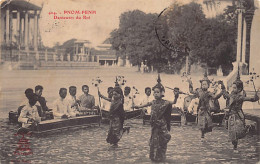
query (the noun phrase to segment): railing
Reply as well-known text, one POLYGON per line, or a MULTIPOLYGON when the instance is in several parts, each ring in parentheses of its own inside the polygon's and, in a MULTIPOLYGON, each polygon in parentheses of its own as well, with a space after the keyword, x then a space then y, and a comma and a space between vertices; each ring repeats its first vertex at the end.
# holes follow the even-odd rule
POLYGON ((3 61, 22 62, 38 62, 36 61, 45 62, 43 61, 48 62, 64 61, 71 62, 94 62, 98 63, 99 61, 99 57, 94 55, 86 55, 78 54, 80 55, 71 56, 70 54, 66 54, 59 52, 55 51, 51 49, 43 51, 25 50, 10 50, 2 49, 1 52, 1 57, 3 61))

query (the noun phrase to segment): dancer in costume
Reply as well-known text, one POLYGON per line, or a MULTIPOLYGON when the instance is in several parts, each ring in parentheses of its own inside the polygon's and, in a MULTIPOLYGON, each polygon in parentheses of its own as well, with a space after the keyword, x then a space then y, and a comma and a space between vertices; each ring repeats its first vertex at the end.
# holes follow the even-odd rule
POLYGON ((198 111, 198 126, 201 131, 201 137, 202 139, 205 137, 205 133, 210 132, 212 131, 213 125, 210 110, 211 112, 210 102, 213 98, 215 100, 221 97, 222 96, 222 92, 216 95, 217 94, 212 93, 209 91, 208 90, 210 84, 210 80, 208 78, 206 73, 205 72, 204 77, 201 81, 200 79, 201 86, 202 87, 193 92, 193 87, 192 82, 189 78, 188 80, 190 93, 194 94, 199 98, 198 111))
POLYGON ((151 106, 151 124, 152 130, 151 128, 150 147, 150 159, 153 161, 161 161, 165 160, 166 156, 167 144, 170 140, 171 139, 171 135, 169 134, 171 117, 172 104, 175 104, 177 100, 179 95, 178 92, 175 92, 175 98, 173 102, 172 102, 162 99, 165 91, 163 85, 159 82, 161 82, 160 77, 158 77, 157 83, 152 89, 155 100, 151 101, 146 104, 138 106, 134 106, 134 108, 141 108, 149 106, 151 106))
POLYGON ((117 86, 113 88, 112 94, 112 98, 108 98, 102 95, 100 92, 98 93, 100 97, 106 100, 111 102, 109 113, 109 117, 110 123, 108 134, 106 141, 112 145, 112 147, 118 147, 118 143, 120 140, 124 132, 127 131, 129 132, 130 127, 123 128, 124 120, 125 116, 123 104, 123 92, 121 88, 117 86))
MULTIPOLYGON (((238 139, 240 139, 246 136, 248 129, 249 131, 249 126, 246 126, 245 121, 245 117, 242 109, 243 103, 244 101, 248 101, 255 102, 259 100, 259 98, 256 92, 254 97, 246 97, 245 91, 243 89, 243 83, 240 79, 239 72, 236 80, 232 85, 232 92, 229 94, 225 89, 225 87, 222 87, 223 92, 223 96, 227 99, 227 108, 229 109, 228 116, 228 130, 229 138, 231 141, 234 147, 233 146, 234 151, 237 151, 238 139)), ((224 86, 223 82, 221 80, 220 83, 224 86)))

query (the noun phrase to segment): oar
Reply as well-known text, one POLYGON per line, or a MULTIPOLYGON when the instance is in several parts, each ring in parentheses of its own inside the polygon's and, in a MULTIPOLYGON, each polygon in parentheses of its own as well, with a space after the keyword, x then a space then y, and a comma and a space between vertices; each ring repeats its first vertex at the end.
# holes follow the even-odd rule
MULTIPOLYGON (((175 91, 175 89, 165 86, 165 88, 175 91)), ((190 95, 188 93, 180 92, 179 93, 179 94, 190 95)))
POLYGON ((97 87, 98 92, 99 104, 100 115, 102 119, 102 117, 101 104, 101 102, 99 94, 100 92, 99 91, 99 87, 97 87))

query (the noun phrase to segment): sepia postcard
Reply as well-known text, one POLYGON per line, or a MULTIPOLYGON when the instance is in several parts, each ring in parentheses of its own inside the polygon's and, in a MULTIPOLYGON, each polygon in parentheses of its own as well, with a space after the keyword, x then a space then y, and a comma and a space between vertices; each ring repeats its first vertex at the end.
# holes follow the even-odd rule
POLYGON ((1 163, 161 163, 258 163, 260 159, 260 105, 259 101, 260 81, 260 0, 1 0, 1 11, 0 90, 0 151, 1 163))

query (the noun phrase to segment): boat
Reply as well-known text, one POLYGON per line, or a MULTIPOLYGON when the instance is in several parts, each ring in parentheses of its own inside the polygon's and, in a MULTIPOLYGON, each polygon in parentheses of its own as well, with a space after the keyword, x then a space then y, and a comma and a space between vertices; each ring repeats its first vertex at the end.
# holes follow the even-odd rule
MULTIPOLYGON (((45 119, 39 123, 31 129, 28 131, 31 131, 36 134, 40 134, 48 132, 58 131, 63 130, 77 128, 81 128, 90 125, 94 124, 98 124, 100 126, 101 121, 101 117, 98 112, 94 112, 93 114, 83 115, 78 116, 76 117, 72 117, 61 119, 53 119, 53 113, 49 111, 50 112, 46 112, 45 119)), ((21 123, 18 122, 18 118, 19 116, 18 112, 10 111, 9 114, 9 120, 10 122, 19 124, 21 127, 21 123)), ((20 128, 20 131, 23 131, 24 128, 20 128)))
MULTIPOLYGON (((19 122, 18 121, 19 113, 18 112, 10 111, 9 114, 9 122, 16 123, 18 124, 19 122)), ((54 119, 53 114, 52 112, 46 112, 45 118, 46 117, 45 119, 48 120, 54 119)))
MULTIPOLYGON (((219 112, 221 113, 213 113, 212 116, 212 123, 215 123, 221 125, 224 118, 225 114, 224 112, 219 112)), ((197 120, 197 114, 186 113, 185 116, 186 120, 185 120, 188 124, 188 122, 191 123, 195 123, 197 120)))
POLYGON ((101 116, 99 115, 87 115, 85 116, 81 116, 64 119, 55 119, 42 121, 36 126, 32 129, 32 132, 38 134, 42 134, 42 133, 59 131, 71 129, 77 128, 81 128, 94 124, 98 124, 100 127, 101 120, 101 116))
MULTIPOLYGON (((136 110, 130 111, 125 111, 125 119, 130 119, 139 117, 142 113, 142 110, 140 109, 136 110)), ((102 122, 105 123, 109 121, 108 119, 109 117, 109 111, 101 109, 103 110, 101 110, 102 114, 102 122)))
MULTIPOLYGON (((185 126, 188 123, 195 123, 197 120, 197 114, 193 114, 188 112, 188 107, 194 97, 194 95, 188 95, 188 96, 184 98, 184 103, 183 108, 184 114, 183 112, 185 119, 185 126)), ((217 113, 213 113, 212 116, 212 122, 215 123, 219 124, 221 125, 225 115, 226 114, 222 111, 221 111, 217 113)))
MULTIPOLYGON (((179 108, 173 108, 171 114, 171 123, 173 124, 177 124, 181 125, 181 118, 182 114, 179 108)), ((145 123, 150 123, 151 114, 150 116, 150 114, 146 114, 144 115, 143 116, 143 125, 147 124, 145 123)))

